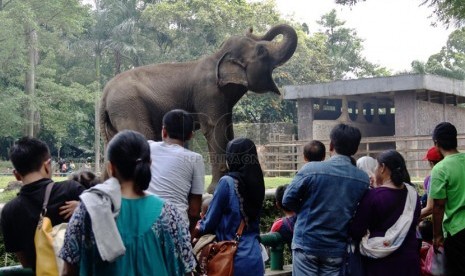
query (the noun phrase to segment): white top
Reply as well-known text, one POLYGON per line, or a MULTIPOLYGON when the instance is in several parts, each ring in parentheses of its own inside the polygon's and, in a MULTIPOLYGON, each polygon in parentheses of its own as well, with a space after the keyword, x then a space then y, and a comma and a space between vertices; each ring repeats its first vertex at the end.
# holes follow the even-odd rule
POLYGON ((147 191, 157 195, 164 199, 169 201, 177 207, 188 225, 189 223, 187 212, 188 208, 188 194, 202 195, 204 193, 205 177, 205 170, 203 158, 200 154, 191 151, 181 146, 174 144, 170 144, 163 142, 156 142, 149 140, 152 161, 151 166, 151 181, 147 191))

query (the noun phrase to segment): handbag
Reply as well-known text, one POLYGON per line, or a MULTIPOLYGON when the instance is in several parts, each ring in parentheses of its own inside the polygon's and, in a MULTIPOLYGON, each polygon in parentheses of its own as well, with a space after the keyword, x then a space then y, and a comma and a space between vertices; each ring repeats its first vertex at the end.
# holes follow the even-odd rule
POLYGON ((63 245, 67 223, 60 224, 53 227, 50 218, 46 217, 47 211, 47 207, 51 191, 54 183, 52 182, 47 185, 43 204, 38 224, 34 236, 34 240, 36 255, 36 275, 56 276, 61 274, 64 261, 57 257, 63 245))
POLYGON ((431 246, 428 250, 425 260, 425 272, 431 274, 429 275, 440 276, 445 275, 445 260, 444 249, 443 247, 439 247, 438 252, 436 253, 433 246, 431 246))
POLYGON ((355 242, 349 237, 347 244, 347 250, 343 258, 343 264, 340 271, 339 276, 364 276, 365 274, 364 267, 362 263, 362 257, 359 250, 359 244, 355 242))
POLYGON ((199 260, 200 273, 201 275, 216 276, 228 276, 233 275, 234 267, 234 256, 237 250, 240 238, 242 234, 245 223, 242 219, 241 223, 236 232, 236 236, 234 240, 223 241, 219 242, 213 242, 206 245, 201 249, 199 260))

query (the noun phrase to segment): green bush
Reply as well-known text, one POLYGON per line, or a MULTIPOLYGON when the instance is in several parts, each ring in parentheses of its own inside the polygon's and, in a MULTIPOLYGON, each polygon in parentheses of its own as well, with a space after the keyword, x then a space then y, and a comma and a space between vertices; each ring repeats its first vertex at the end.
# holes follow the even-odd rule
POLYGON ((18 265, 19 263, 14 254, 5 252, 5 248, 3 240, 3 236, 0 232, 0 267, 18 265))

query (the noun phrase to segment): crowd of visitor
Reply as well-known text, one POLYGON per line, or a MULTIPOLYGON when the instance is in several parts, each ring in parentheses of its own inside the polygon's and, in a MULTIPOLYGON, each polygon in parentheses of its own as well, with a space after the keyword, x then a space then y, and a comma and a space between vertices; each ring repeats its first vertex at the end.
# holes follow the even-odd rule
MULTIPOLYGON (((46 208, 53 225, 69 222, 59 256, 64 262, 62 275, 197 275, 199 268, 197 257, 203 245, 211 240, 222 241, 234 240, 241 233, 233 261, 233 275, 264 275, 265 269, 259 226, 265 194, 264 179, 255 144, 248 138, 236 138, 228 143, 225 154, 228 171, 218 182, 213 195, 204 194, 205 171, 202 156, 184 147, 193 135, 194 124, 192 116, 183 110, 172 110, 163 117, 162 142, 147 141, 139 132, 127 130, 120 132, 112 138, 106 149, 108 179, 101 179, 87 169, 72 173, 67 181, 55 183, 52 179, 51 155, 47 145, 38 139, 28 137, 20 138, 10 150, 10 158, 14 168, 14 176, 24 184, 16 197, 4 206, 1 217, 1 225, 6 251, 14 253, 23 267, 36 269, 36 256, 34 237, 47 187, 51 187, 50 199, 46 208)), ((375 157, 354 158, 362 137, 358 128, 340 123, 330 131, 329 155, 326 159, 326 146, 319 141, 311 141, 303 149, 305 163, 288 185, 278 187, 275 193, 276 207, 285 214, 273 223, 270 231, 280 233, 283 240, 292 250, 292 275, 422 275, 430 275, 430 254, 444 254, 445 260, 443 275, 465 275, 465 165, 465 154, 457 151, 457 131, 454 125, 444 122, 435 127, 432 136, 432 145, 425 157, 432 169, 424 183, 425 195, 422 201, 410 179, 404 157, 396 150, 386 150, 375 157), (353 263, 347 258, 359 258, 360 266, 350 274, 345 268, 353 263)))

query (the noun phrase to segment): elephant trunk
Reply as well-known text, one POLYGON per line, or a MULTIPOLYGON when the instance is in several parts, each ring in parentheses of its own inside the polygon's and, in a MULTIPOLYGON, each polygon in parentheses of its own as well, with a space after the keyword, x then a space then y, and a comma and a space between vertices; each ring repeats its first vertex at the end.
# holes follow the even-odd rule
POLYGON ((283 64, 291 58, 296 49, 297 45, 297 35, 294 29, 290 26, 286 24, 282 24, 274 27, 268 31, 265 35, 261 36, 257 36, 251 33, 254 31, 251 27, 246 35, 246 36, 257 41, 272 41, 275 37, 279 35, 283 35, 283 40, 278 43, 271 43, 268 49, 272 58, 274 62, 274 67, 277 67, 283 64))

